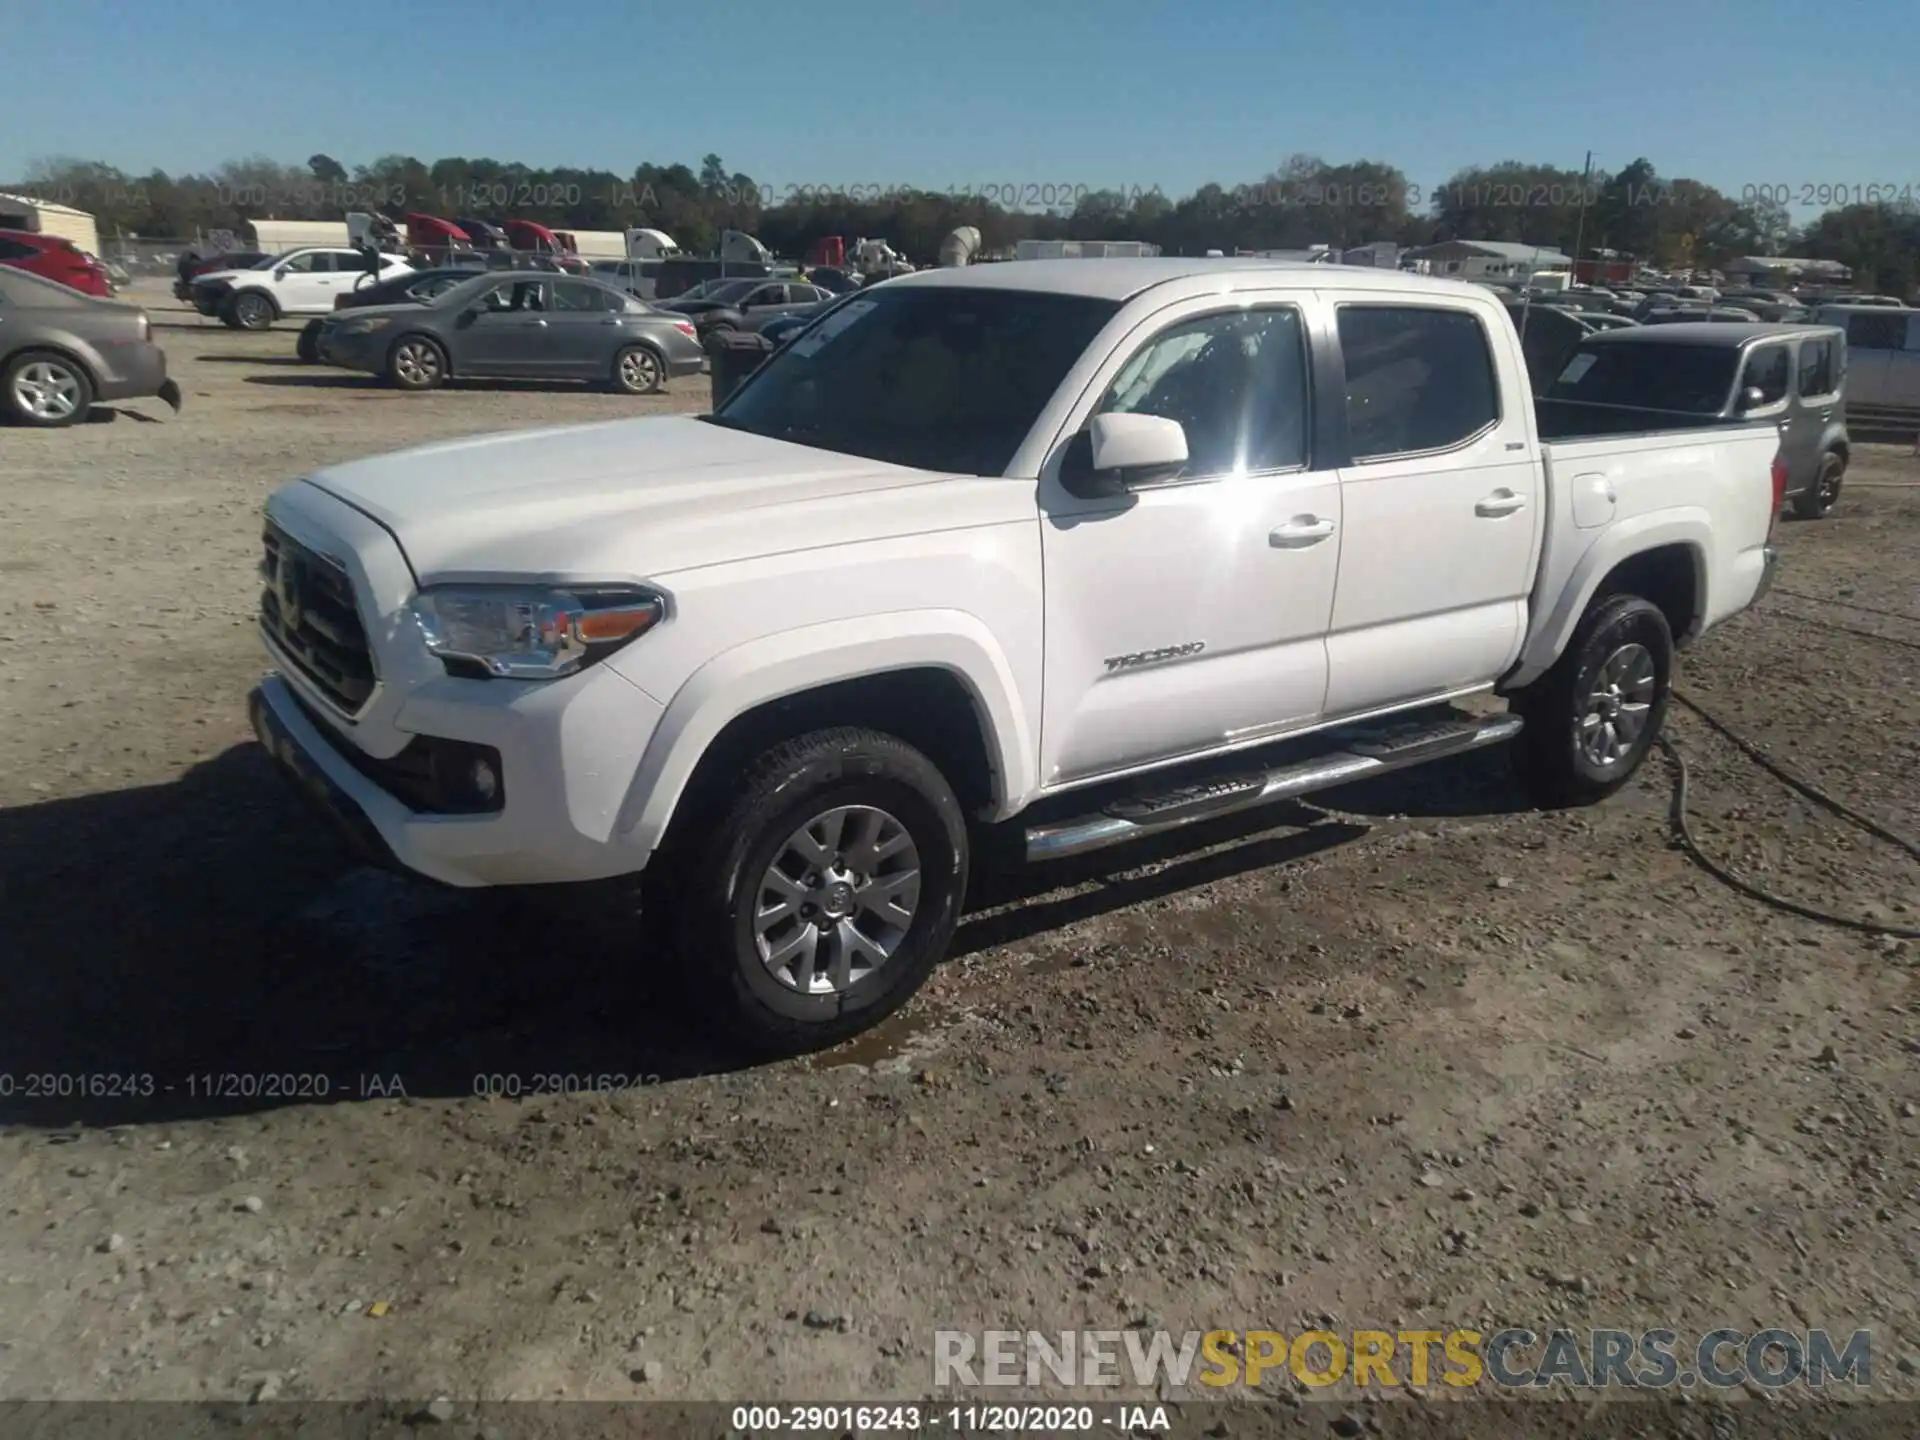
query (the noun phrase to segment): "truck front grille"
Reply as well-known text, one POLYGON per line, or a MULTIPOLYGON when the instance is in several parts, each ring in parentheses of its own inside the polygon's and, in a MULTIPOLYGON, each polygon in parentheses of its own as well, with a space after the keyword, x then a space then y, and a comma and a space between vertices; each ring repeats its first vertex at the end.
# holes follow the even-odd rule
POLYGON ((341 711, 351 717, 363 710, 374 691, 377 678, 367 637, 357 609, 351 579, 340 565, 305 546, 268 521, 263 536, 261 626, 268 639, 341 711))

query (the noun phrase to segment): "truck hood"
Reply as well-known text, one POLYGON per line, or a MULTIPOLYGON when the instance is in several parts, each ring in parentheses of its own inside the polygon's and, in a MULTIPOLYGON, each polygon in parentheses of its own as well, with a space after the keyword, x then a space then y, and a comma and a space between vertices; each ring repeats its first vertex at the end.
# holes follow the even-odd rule
POLYGON ((672 416, 475 436, 338 465, 305 477, 306 482, 365 513, 395 536, 420 583, 530 579, 552 584, 638 580, 674 571, 895 533, 911 523, 898 505, 847 504, 848 498, 942 482, 940 475, 726 429, 687 417, 672 416))

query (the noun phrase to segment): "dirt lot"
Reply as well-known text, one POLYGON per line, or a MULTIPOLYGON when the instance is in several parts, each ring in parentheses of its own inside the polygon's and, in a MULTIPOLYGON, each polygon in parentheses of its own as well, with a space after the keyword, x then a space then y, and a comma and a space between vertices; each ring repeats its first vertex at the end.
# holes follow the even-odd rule
MULTIPOLYGON (((291 364, 292 328, 246 337, 156 308, 188 405, 54 433, 0 432, 0 1088, 0 1395, 23 1397, 849 1398, 923 1393, 937 1328, 1654 1326, 1874 1330, 1874 1394, 1920 1397, 1920 946, 1782 915, 1722 887, 1667 843, 1668 764, 1601 810, 1553 817, 1527 811, 1494 756, 1422 772, 1099 865, 999 882, 922 998, 874 1038, 809 1062, 743 1069, 693 1042, 631 938, 508 898, 432 894, 357 867, 281 787, 250 737, 241 702, 263 664, 252 630, 260 502, 302 469, 441 436, 705 405, 704 381, 658 401, 501 387, 404 396, 291 364), (595 1094, 478 1099, 486 1086, 602 1075, 645 1080, 595 1094), (121 1096, 34 1097, 46 1077, 120 1076, 121 1096)), ((1920 461, 1890 447, 1863 449, 1832 519, 1784 527, 1783 589, 1688 654, 1681 688, 1802 773, 1896 829, 1920 829, 1920 489, 1920 461)), ((1920 874, 1910 857, 1804 803, 1683 709, 1674 714, 1702 844, 1756 881, 1818 907, 1920 927, 1920 874)), ((1301 1411, 1327 1424, 1358 1401, 1301 1411)))

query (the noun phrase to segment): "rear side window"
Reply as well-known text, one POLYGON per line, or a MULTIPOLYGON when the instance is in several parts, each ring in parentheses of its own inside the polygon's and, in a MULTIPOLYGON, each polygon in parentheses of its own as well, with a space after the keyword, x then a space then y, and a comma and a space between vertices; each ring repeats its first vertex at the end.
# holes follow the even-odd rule
POLYGON ((1802 341, 1799 352, 1798 375, 1798 393, 1802 396, 1820 396, 1832 393, 1837 387, 1833 340, 1808 340, 1802 341))
POLYGON ((1899 350, 1903 347, 1907 326, 1907 316, 1898 312, 1886 314, 1852 314, 1847 317, 1846 326, 1849 346, 1856 349, 1879 350, 1899 350))
POLYGON ((1486 334, 1480 322, 1469 312, 1435 308, 1350 305, 1338 309, 1338 330, 1345 363, 1346 406, 1351 457, 1356 460, 1452 448, 1487 428, 1500 417, 1495 374, 1486 334))
POLYGON ((1644 342, 1614 343, 1589 343, 1574 354, 1546 393, 1548 399, 1705 415, 1718 414, 1727 402, 1737 359, 1736 351, 1720 346, 1644 342))

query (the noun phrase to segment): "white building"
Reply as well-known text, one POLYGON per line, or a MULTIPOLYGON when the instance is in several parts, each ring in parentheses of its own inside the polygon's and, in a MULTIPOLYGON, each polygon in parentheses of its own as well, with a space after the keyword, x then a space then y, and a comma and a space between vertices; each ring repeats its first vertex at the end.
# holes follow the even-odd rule
POLYGON ((1454 240, 1406 251, 1404 258, 1422 262, 1423 272, 1438 276, 1517 283, 1535 282, 1536 275, 1571 273, 1572 258, 1552 247, 1542 247, 1519 242, 1454 240))
POLYGON ((64 238, 89 255, 98 256, 101 251, 96 220, 91 214, 63 205, 10 194, 0 194, 0 228, 21 230, 64 238))

